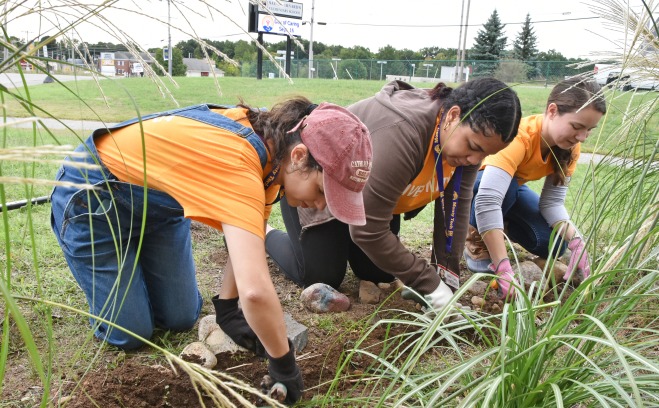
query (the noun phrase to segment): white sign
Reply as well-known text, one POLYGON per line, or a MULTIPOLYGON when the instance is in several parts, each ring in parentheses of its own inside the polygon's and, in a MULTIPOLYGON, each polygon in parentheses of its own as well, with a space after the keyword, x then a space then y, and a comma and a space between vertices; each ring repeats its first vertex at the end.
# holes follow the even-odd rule
POLYGON ((134 73, 143 73, 144 71, 143 67, 141 63, 135 62, 134 64, 133 62, 132 71, 134 73))
POLYGON ((257 28, 259 33, 260 32, 271 34, 286 35, 289 33, 295 36, 301 36, 301 28, 302 24, 301 21, 284 17, 277 17, 277 20, 272 16, 264 14, 259 14, 258 24, 257 28))
POLYGON ((302 3, 298 3, 287 1, 280 0, 279 2, 276 0, 260 0, 258 3, 258 8, 259 12, 267 13, 266 8, 272 13, 278 15, 289 17, 302 18, 303 12, 303 7, 302 3))

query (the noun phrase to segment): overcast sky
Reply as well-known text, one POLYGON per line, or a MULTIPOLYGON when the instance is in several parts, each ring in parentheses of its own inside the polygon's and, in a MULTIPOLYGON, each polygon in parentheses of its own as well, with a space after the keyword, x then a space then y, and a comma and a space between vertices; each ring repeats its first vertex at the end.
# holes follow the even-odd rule
MULTIPOLYGON (((314 25, 314 41, 347 46, 362 45, 374 52, 388 44, 399 49, 406 48, 416 50, 430 46, 458 48, 462 4, 466 19, 468 0, 398 0, 314 0, 314 20, 327 25, 314 25)), ((605 22, 594 14, 589 7, 596 1, 554 0, 470 0, 466 42, 467 48, 472 47, 474 39, 495 8, 504 24, 509 49, 520 30, 528 12, 531 16, 540 51, 556 50, 567 57, 594 58, 593 52, 612 51, 615 47, 609 39, 619 39, 620 35, 605 27, 605 22)), ((172 44, 189 39, 193 29, 200 37, 215 40, 228 40, 249 39, 242 31, 247 25, 247 0, 215 0, 209 1, 227 16, 203 8, 200 0, 171 0, 171 25, 184 28, 187 33, 171 30, 172 44), (179 10, 183 10, 187 18, 182 18, 179 10)), ((104 12, 117 26, 147 48, 167 45, 167 25, 154 20, 168 21, 167 1, 147 0, 140 2, 121 0, 116 5, 132 10, 140 8, 148 17, 122 12, 104 12)), ((42 19, 41 26, 32 19, 28 25, 25 19, 9 20, 8 31, 23 38, 35 36, 39 33, 47 34, 48 23, 42 19)), ((80 34, 89 43, 101 41, 118 42, 98 27, 80 25, 80 34)), ((311 20, 312 0, 296 0, 303 5, 303 20, 311 20)), ((309 39, 311 25, 307 24, 299 28, 302 38, 309 39)), ((265 41, 275 42, 286 37, 265 34, 265 41)), ((641 0, 629 0, 633 10, 640 11, 641 0)))

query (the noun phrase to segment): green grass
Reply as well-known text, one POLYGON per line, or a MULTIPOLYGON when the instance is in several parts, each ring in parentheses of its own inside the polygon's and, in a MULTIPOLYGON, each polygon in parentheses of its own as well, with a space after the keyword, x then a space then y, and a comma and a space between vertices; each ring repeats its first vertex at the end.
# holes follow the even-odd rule
MULTIPOLYGON (((58 119, 74 119, 103 120, 107 122, 118 122, 136 116, 137 112, 145 114, 174 108, 178 105, 184 106, 202 103, 236 104, 241 98, 250 105, 258 107, 269 107, 290 95, 303 95, 315 102, 329 101, 344 106, 374 95, 385 82, 361 80, 350 81, 346 80, 296 79, 292 84, 283 79, 265 79, 258 81, 253 78, 231 77, 219 78, 217 86, 212 78, 184 78, 176 78, 176 84, 167 84, 171 93, 161 92, 163 88, 147 78, 103 79, 98 83, 88 80, 59 84, 45 84, 29 87, 30 97, 34 102, 34 111, 37 116, 44 116, 46 112, 58 119)), ((608 113, 583 146, 585 152, 629 154, 629 144, 623 151, 618 139, 614 137, 616 130, 630 123, 629 119, 639 106, 656 101, 656 92, 623 93, 611 90, 606 93, 609 101, 608 113)), ((539 114, 544 111, 551 87, 534 86, 521 84, 514 87, 522 103, 523 115, 539 114)), ((659 116, 652 114, 643 116, 645 129, 642 133, 643 140, 634 143, 652 146, 659 138, 659 116)), ((9 99, 7 116, 28 116, 26 109, 9 99)), ((432 87, 431 83, 415 83, 419 87, 432 87)), ((20 90, 12 92, 25 94, 20 90)), ((637 150, 636 154, 645 155, 637 150)))

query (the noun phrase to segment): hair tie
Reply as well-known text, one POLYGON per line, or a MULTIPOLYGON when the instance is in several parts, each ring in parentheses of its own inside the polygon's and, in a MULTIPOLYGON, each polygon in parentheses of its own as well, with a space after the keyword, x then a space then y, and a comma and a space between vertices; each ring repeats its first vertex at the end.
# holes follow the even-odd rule
POLYGON ((319 105, 311 103, 313 104, 308 105, 304 113, 304 116, 307 116, 311 114, 311 112, 319 105))

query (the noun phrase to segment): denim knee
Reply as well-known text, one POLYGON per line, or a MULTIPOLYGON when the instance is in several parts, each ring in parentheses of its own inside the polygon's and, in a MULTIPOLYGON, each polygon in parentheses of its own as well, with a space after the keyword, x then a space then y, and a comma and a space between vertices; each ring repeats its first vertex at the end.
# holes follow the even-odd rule
POLYGON ((132 335, 116 328, 112 328, 108 329, 107 325, 102 325, 96 330, 95 335, 99 340, 105 341, 109 344, 126 351, 138 349, 146 344, 139 338, 148 340, 152 337, 154 329, 152 325, 147 325, 137 328, 124 328, 131 331, 132 335))

